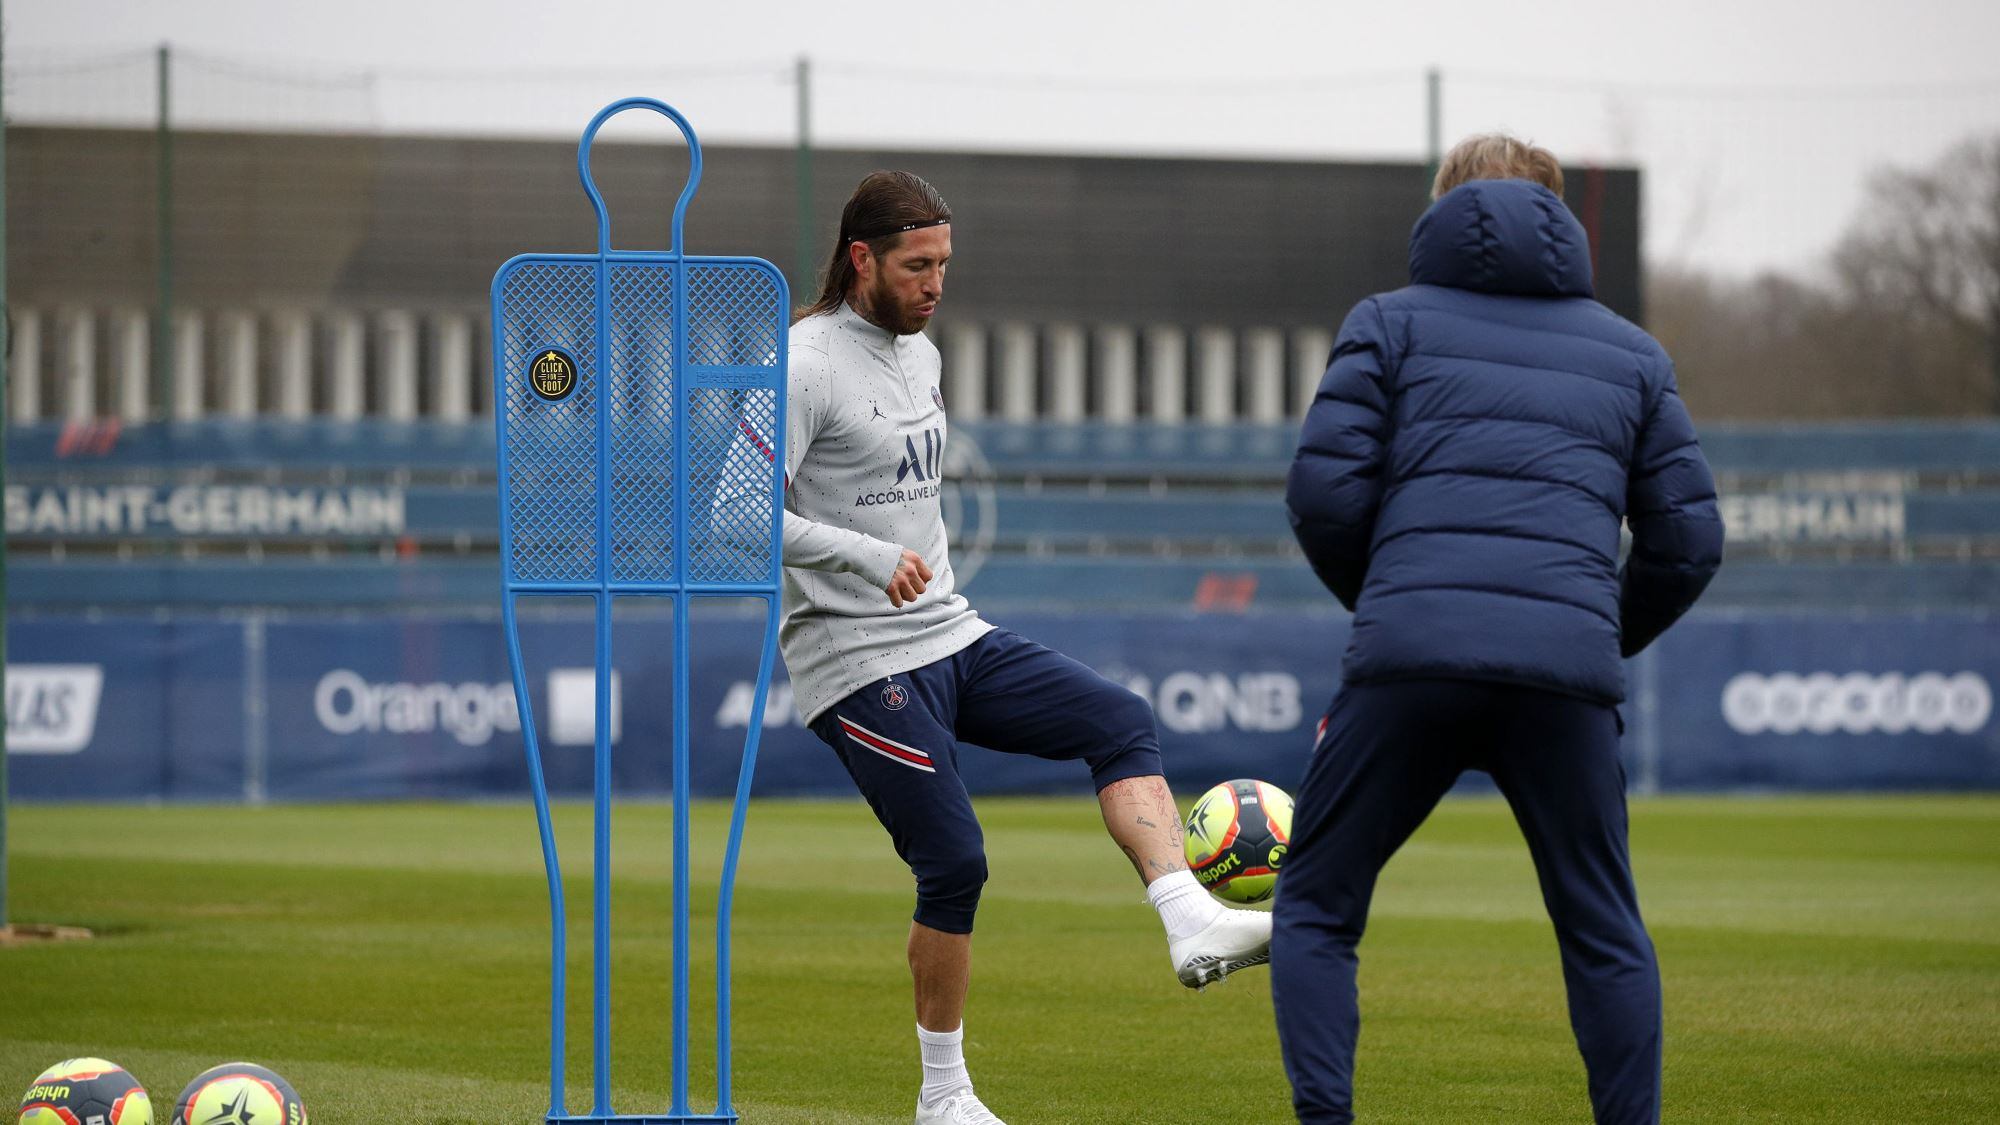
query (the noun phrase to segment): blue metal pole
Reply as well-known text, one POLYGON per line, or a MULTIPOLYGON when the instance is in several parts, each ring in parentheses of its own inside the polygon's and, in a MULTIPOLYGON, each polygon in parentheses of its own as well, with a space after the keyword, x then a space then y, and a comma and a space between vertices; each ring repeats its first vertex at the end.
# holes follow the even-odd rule
POLYGON ((593 1053, 595 1113, 611 1114, 610 1047, 610 1012, 611 714, 612 534, 611 503, 612 487, 611 402, 613 395, 609 331, 609 273, 607 228, 596 269, 596 347, 591 365, 599 468, 597 475, 596 571, 599 588, 595 596, 594 719, 594 766, 593 1053))
POLYGON ((610 929, 611 757, 609 739, 610 626, 611 598, 608 593, 597 595, 594 673, 596 678, 594 771, 593 852, 593 1023, 594 1113, 610 1114, 610 929))
POLYGON ((503 623, 529 775, 549 894, 551 927, 550 1117, 565 1116, 566 909, 564 888, 532 705, 518 632, 517 599, 526 583, 518 582, 512 550, 513 537, 512 477, 510 459, 510 393, 506 372, 505 323, 501 284, 496 283, 492 297, 493 348, 500 541, 503 545, 503 623))
MULTIPOLYGON (((770 503, 773 517, 767 543, 766 593, 759 595, 766 607, 766 626, 753 705, 742 758, 720 884, 717 915, 718 1115, 732 1115, 732 930, 735 883, 773 667, 776 656, 781 612, 782 568, 782 530, 786 457, 786 397, 782 389, 788 361, 788 344, 781 333, 777 341, 776 368, 781 388, 775 396, 770 451, 772 470, 770 503)), ((789 295, 781 277, 774 279, 779 288, 777 306, 781 318, 789 305, 789 295)))
POLYGON ((763 723, 780 622, 778 598, 776 593, 766 596, 766 626, 756 688, 734 802, 731 823, 722 870, 717 913, 718 1115, 731 1115, 731 1076, 732 972, 731 939, 735 881, 763 723))
MULTIPOLYGON (((688 1109, 690 869, 689 652, 691 599, 688 594, 686 483, 689 479, 687 433, 687 267, 682 238, 681 213, 677 208, 673 226, 673 352, 669 366, 674 382, 672 398, 675 496, 673 506, 675 607, 674 611, 673 866, 673 1082, 672 1113, 686 1115, 688 1109)), ((693 152, 691 178, 700 175, 699 151, 693 152)))
MULTIPOLYGON (((565 1102, 566 916, 564 889, 530 697, 528 691, 516 617, 516 595, 511 591, 503 592, 503 625, 508 639, 510 663, 526 753, 549 892, 551 921, 551 1040, 550 1116, 564 1116, 567 1112, 565 1102)), ((501 456, 505 457, 504 441, 501 456)))

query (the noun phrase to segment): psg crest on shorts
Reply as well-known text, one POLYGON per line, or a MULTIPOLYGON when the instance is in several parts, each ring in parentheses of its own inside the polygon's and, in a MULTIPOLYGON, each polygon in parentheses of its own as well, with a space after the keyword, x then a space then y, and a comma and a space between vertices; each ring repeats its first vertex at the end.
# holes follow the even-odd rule
POLYGON ((910 699, 907 689, 901 684, 890 682, 884 686, 881 695, 882 704, 887 710, 898 711, 904 708, 910 699))
POLYGON ((944 399, 940 388, 934 385, 930 390, 931 397, 940 411, 945 409, 944 399))

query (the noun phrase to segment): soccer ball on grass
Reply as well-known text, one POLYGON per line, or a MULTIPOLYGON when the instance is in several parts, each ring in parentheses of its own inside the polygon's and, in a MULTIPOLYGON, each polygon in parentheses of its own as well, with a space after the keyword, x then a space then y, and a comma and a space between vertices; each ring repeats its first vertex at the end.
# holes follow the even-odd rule
POLYGON ((280 1076, 266 1068, 245 1062, 232 1062, 206 1070, 187 1085, 177 1101, 172 1125, 309 1125, 306 1110, 295 1090, 280 1076))
POLYGON ((1213 786, 1198 799, 1188 818, 1185 836, 1186 859, 1198 881, 1215 895, 1232 903, 1260 903, 1273 895, 1291 835, 1293 806, 1291 797, 1270 783, 1252 779, 1236 779, 1213 786))
POLYGON ((20 1104, 19 1125, 153 1125, 154 1119, 148 1094, 131 1074, 108 1060, 87 1057, 65 1060, 52 1066, 37 1077, 20 1104))

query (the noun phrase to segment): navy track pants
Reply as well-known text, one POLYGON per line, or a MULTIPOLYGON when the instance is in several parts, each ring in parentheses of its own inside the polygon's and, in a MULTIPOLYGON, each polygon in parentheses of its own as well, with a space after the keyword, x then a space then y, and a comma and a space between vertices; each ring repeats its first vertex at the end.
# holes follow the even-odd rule
POLYGON ((1618 757, 1620 722, 1613 707, 1514 685, 1454 680, 1415 680, 1346 685, 1336 698, 1296 798, 1294 833, 1274 908, 1272 988, 1280 1041, 1300 1123, 1351 1123, 1353 1063, 1358 1032, 1357 953, 1378 873, 1466 769, 1488 771, 1510 805, 1528 844, 1559 945, 1573 1030, 1587 1070, 1590 1099, 1599 1125, 1650 1125, 1659 1121, 1662 1035, 1661 992, 1654 950, 1640 916, 1629 864, 1623 770, 1618 757))
POLYGON ((836 751, 917 880, 916 922, 945 933, 970 933, 987 870, 983 834, 958 768, 958 741, 1009 753, 1088 763, 1097 790, 1126 779, 1163 773, 1153 713, 1144 699, 1073 659, 997 627, 957 653, 921 667, 874 682, 840 700, 815 720, 812 730, 836 751))

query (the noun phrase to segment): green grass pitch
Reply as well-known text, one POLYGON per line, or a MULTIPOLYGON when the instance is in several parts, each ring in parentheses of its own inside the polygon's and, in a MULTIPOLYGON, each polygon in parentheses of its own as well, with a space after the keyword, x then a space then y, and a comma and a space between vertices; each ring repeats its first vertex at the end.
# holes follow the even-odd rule
MULTIPOLYGON (((42 1066, 73 1054, 103 1054, 135 1071, 165 1108, 188 1078, 213 1063, 244 1057, 277 1068, 301 1090, 316 1122, 538 1122, 546 1103, 547 910, 531 814, 526 804, 251 807, 20 806, 11 816, 14 921, 81 923, 98 931, 91 942, 0 947, 0 1097, 16 1098, 42 1066)), ((1633 803, 1633 835, 1642 901, 1662 955, 1667 1003, 1666 1117, 1673 1122, 1963 1122, 2000 1120, 2000 797, 1946 798, 1655 799, 1633 803)), ((992 865, 976 942, 968 1059, 987 1103, 1018 1124, 1290 1120, 1262 968, 1195 995, 1174 983, 1156 921, 1088 799, 982 801, 992 865)), ((1557 958, 1523 843, 1500 802, 1449 801, 1385 872, 1363 954, 1358 1106, 1369 1122, 1586 1122, 1583 1074, 1567 1028, 1557 958)), ((909 1121, 918 1073, 902 945, 912 885, 860 801, 757 803, 750 822, 737 923, 737 1108, 750 1125, 909 1121)), ((670 831, 663 805, 618 806, 615 878, 615 1078, 620 1111, 666 1109, 670 831)), ((587 1056, 587 809, 558 810, 571 861, 573 1063, 587 1056)), ((726 811, 704 805, 697 840, 709 861, 726 811)), ((707 1007, 711 926, 697 943, 698 1009, 707 1007)), ((587 1080, 573 1065, 571 1110, 586 1109, 587 1080)))

